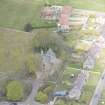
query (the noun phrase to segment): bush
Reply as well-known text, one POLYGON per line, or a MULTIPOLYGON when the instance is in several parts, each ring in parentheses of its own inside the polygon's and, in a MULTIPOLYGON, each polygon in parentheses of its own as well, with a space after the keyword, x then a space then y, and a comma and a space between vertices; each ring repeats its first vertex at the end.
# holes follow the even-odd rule
POLYGON ((45 93, 41 91, 40 90, 37 94, 37 97, 36 95, 35 100, 42 103, 43 104, 47 102, 48 100, 48 95, 45 93))
POLYGON ((8 100, 14 101, 18 101, 22 99, 24 95, 23 88, 22 82, 21 84, 19 81, 13 81, 11 82, 7 85, 6 91, 7 89, 7 94, 6 95, 8 100))

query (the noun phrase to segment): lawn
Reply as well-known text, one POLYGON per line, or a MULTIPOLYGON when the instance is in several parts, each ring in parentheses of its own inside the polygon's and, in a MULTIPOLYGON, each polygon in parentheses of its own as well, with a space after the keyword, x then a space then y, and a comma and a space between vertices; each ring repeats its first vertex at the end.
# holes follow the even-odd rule
POLYGON ((47 24, 47 26, 50 26, 55 24, 52 22, 42 21, 44 20, 40 19, 40 14, 41 8, 43 5, 43 4, 42 0, 8 0, 10 1, 6 0, 0 0, 0 26, 5 27, 18 29, 22 29, 20 30, 24 29, 24 25, 28 23, 29 22, 33 24, 33 27, 40 27, 40 26, 42 27, 47 24))
MULTIPOLYGON (((52 27, 56 26, 55 22, 52 22, 44 21, 41 19, 40 18, 40 11, 42 7, 43 5, 44 7, 44 0, 0 0, 0 26, 3 27, 13 28, 18 29, 22 29, 20 30, 24 29, 24 25, 28 23, 29 22, 33 24, 33 26, 37 28, 42 27, 52 27)), ((105 4, 104 0, 97 0, 93 1, 89 0, 48 0, 49 2, 49 3, 53 4, 57 4, 62 5, 67 4, 67 5, 69 4, 76 8, 90 9, 95 10, 101 11, 105 11, 105 7, 104 2, 105 4)))

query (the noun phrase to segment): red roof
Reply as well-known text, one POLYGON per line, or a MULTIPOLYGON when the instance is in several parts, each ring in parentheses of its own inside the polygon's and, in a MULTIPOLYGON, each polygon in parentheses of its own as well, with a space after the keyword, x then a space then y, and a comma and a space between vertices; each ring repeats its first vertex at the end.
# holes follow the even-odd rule
POLYGON ((62 13, 63 14, 70 15, 72 11, 72 7, 70 6, 63 6, 62 13))
POLYGON ((69 17, 66 15, 62 14, 59 20, 59 24, 62 25, 68 25, 69 27, 69 17))

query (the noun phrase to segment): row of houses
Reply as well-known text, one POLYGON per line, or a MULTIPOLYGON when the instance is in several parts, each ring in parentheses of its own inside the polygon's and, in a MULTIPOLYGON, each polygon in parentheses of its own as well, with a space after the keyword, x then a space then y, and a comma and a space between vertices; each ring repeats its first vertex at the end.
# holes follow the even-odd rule
POLYGON ((58 32, 69 32, 70 28, 70 23, 69 19, 72 13, 72 7, 70 6, 46 6, 48 7, 44 7, 41 12, 41 16, 43 19, 50 20, 56 20, 59 22, 57 24, 58 28, 58 32))

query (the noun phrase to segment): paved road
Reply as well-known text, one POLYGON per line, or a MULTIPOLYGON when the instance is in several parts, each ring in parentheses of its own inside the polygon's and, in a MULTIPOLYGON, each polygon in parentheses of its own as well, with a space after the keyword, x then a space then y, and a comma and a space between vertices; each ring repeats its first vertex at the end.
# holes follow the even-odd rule
POLYGON ((103 72, 99 81, 96 88, 91 100, 90 104, 88 105, 98 105, 100 99, 105 85, 105 69, 104 72, 103 72))

